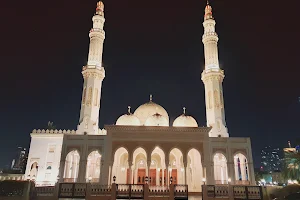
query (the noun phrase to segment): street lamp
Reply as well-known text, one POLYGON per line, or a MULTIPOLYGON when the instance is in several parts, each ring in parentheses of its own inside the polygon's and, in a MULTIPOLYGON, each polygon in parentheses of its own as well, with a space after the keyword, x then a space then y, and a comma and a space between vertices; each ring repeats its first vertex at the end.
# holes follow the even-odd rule
POLYGON ((115 184, 116 178, 116 176, 113 176, 113 181, 115 184))

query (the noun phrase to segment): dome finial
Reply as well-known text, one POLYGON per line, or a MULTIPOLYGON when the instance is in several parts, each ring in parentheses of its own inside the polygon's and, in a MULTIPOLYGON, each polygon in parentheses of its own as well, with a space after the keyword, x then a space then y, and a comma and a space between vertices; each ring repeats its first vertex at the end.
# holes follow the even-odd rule
POLYGON ((207 0, 207 5, 209 5, 209 0, 207 0))
POLYGON ((185 116, 186 112, 186 107, 183 107, 183 113, 185 116))
POLYGON ((152 102, 152 97, 153 97, 151 93, 150 95, 150 102, 152 102))
POLYGON ((128 113, 131 114, 131 106, 128 106, 128 113))

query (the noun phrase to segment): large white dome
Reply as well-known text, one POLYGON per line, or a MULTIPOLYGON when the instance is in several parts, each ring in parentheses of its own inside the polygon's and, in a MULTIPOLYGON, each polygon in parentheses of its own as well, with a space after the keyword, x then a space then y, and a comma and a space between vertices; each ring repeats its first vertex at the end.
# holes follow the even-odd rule
POLYGON ((168 114, 165 109, 161 106, 155 103, 150 100, 151 101, 140 106, 135 110, 134 115, 140 119, 141 125, 145 125, 146 120, 150 117, 156 114, 159 114, 163 116, 161 117, 164 117, 168 123, 169 125, 169 118, 168 114))
POLYGON ((147 118, 147 120, 146 120, 144 125, 147 126, 169 126, 169 122, 165 117, 158 113, 155 114, 147 118))
POLYGON ((173 125, 175 127, 198 127, 198 125, 196 121, 193 117, 184 115, 183 113, 182 115, 178 117, 174 120, 173 125))

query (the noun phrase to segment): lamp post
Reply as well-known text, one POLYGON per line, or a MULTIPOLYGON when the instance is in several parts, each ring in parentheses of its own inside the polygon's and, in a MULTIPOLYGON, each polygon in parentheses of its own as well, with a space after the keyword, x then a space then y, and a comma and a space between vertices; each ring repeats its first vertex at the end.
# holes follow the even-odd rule
POLYGON ((113 181, 115 184, 116 178, 116 176, 113 176, 113 181))

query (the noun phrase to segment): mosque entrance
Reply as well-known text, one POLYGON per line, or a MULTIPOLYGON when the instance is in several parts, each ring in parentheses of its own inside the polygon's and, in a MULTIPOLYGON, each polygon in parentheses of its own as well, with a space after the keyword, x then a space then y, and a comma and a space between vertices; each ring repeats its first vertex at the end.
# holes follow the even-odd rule
POLYGON ((172 169, 171 175, 172 179, 172 183, 175 184, 177 184, 177 169, 172 169))
POLYGON ((146 173, 146 169, 138 169, 137 184, 144 184, 145 182, 146 173))
POLYGON ((150 172, 149 185, 154 186, 156 185, 156 169, 150 169, 150 172))

